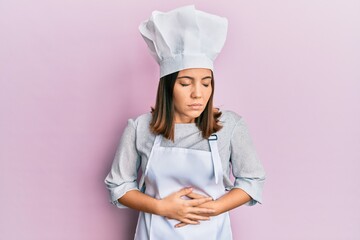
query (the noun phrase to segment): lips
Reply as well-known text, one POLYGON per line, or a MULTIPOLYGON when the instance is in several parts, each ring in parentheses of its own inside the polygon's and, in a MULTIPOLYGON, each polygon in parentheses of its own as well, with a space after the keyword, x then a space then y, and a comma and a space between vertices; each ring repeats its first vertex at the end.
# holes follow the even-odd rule
POLYGON ((188 105, 190 109, 195 110, 201 110, 203 105, 199 103, 195 103, 195 104, 188 105))
POLYGON ((203 105, 199 103, 194 103, 196 104, 187 105, 191 107, 193 106, 197 106, 201 107, 203 105))

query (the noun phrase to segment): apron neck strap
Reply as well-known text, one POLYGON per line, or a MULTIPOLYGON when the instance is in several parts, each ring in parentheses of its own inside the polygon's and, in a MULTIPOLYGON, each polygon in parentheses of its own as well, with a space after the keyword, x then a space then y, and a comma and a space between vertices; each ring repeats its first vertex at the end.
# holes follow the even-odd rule
POLYGON ((154 143, 154 147, 159 147, 161 143, 161 134, 160 134, 156 135, 156 137, 154 143))
POLYGON ((217 184, 219 180, 219 174, 222 168, 221 165, 221 161, 218 150, 217 140, 218 138, 216 134, 211 134, 211 135, 208 139, 211 151, 212 159, 214 168, 215 182, 217 184))
POLYGON ((151 150, 150 155, 148 159, 148 160, 145 170, 144 176, 147 175, 148 170, 149 168, 150 162, 152 158, 154 148, 160 147, 161 141, 161 134, 157 134, 159 135, 156 135, 153 146, 151 150))

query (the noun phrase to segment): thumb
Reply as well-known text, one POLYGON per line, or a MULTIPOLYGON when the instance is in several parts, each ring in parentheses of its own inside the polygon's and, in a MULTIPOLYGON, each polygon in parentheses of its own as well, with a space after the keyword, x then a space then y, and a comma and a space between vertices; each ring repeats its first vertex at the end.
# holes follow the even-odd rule
POLYGON ((182 196, 184 196, 192 192, 193 190, 193 188, 191 187, 187 187, 189 188, 184 188, 178 191, 178 195, 181 197, 182 196))

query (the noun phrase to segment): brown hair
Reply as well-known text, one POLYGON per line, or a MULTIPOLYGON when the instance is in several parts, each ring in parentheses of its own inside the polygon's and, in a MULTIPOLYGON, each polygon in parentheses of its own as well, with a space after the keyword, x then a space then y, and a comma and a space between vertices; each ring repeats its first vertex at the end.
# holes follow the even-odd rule
MULTIPOLYGON (((166 138, 174 141, 174 112, 173 93, 174 87, 179 71, 161 77, 160 79, 157 92, 156 103, 155 108, 151 107, 152 119, 150 125, 150 130, 155 134, 162 134, 166 138)), ((222 114, 218 108, 214 110, 213 106, 214 84, 214 78, 212 70, 211 73, 212 78, 211 81, 212 91, 211 95, 205 108, 201 115, 194 120, 197 126, 202 132, 203 138, 207 138, 213 133, 218 131, 223 127, 219 123, 218 119, 222 114)))

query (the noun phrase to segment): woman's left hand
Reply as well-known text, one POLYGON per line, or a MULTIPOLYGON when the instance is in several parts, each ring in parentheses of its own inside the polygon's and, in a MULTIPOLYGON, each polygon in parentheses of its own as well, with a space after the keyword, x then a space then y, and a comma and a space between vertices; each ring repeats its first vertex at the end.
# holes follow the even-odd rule
MULTIPOLYGON (((234 188, 219 198, 215 200, 207 202, 203 204, 198 205, 199 207, 203 207, 210 208, 214 210, 214 214, 206 214, 206 216, 216 216, 230 210, 240 206, 245 203, 251 200, 252 199, 250 195, 248 195, 245 191, 240 188, 234 188)), ((193 198, 208 197, 199 194, 191 193, 187 197, 193 198)), ((177 227, 181 227, 187 225, 182 222, 181 222, 174 226, 177 227)))
MULTIPOLYGON (((217 207, 216 202, 216 201, 212 200, 214 201, 210 201, 203 204, 199 205, 199 207, 204 207, 212 209, 216 210, 215 211, 215 212, 211 214, 203 214, 203 216, 205 216, 209 217, 218 215, 217 207)), ((192 192, 186 196, 192 199, 198 199, 210 197, 208 196, 199 194, 192 192)), ((187 223, 181 222, 175 225, 176 228, 182 227, 188 225, 187 223)))

